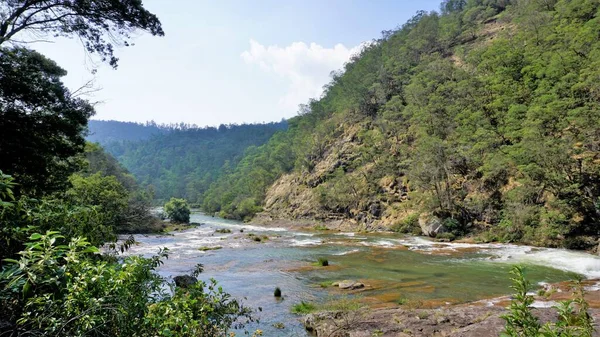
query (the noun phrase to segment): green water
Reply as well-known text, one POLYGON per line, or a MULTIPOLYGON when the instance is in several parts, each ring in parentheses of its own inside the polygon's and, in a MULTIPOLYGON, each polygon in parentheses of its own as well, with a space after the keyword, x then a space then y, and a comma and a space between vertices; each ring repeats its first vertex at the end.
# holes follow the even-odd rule
POLYGON ((206 268, 200 279, 216 278, 226 291, 238 298, 245 298, 243 303, 254 308, 262 307, 262 311, 255 313, 261 323, 247 327, 251 329, 260 328, 266 336, 307 336, 299 317, 290 313, 291 306, 301 301, 323 302, 339 296, 357 296, 360 300, 373 306, 391 305, 402 301, 413 300, 441 305, 485 299, 510 293, 508 271, 514 263, 526 264, 527 276, 534 284, 541 282, 556 282, 571 279, 579 274, 590 277, 600 273, 600 258, 591 255, 575 252, 508 245, 464 245, 456 244, 438 245, 425 239, 389 234, 357 235, 325 232, 303 233, 270 228, 252 227, 242 223, 213 218, 195 212, 191 221, 205 223, 196 228, 176 233, 172 236, 137 236, 139 243, 129 253, 150 255, 162 247, 170 248, 170 257, 159 271, 164 277, 189 273, 198 262, 206 268), (348 292, 332 287, 324 288, 320 285, 345 279, 357 280, 368 286, 364 290, 348 292), (318 267, 311 265, 320 257, 327 258, 331 264, 327 267, 318 267), (269 236, 268 240, 257 242, 248 237, 249 233, 269 236), (273 297, 275 286, 282 289, 285 300, 278 300, 273 297), (223 246, 220 250, 198 251, 202 246, 223 246), (231 234, 214 233, 219 227, 232 230, 231 234), (285 329, 275 329, 273 323, 284 323, 285 329))

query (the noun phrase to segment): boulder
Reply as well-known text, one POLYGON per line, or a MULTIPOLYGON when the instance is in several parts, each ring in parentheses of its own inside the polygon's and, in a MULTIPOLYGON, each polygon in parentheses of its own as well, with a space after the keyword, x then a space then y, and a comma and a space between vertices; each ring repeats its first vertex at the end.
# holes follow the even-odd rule
POLYGON ((195 284, 198 280, 194 277, 189 275, 180 275, 174 277, 174 281, 176 286, 182 288, 188 288, 195 284))
POLYGON ((441 219, 435 216, 428 214, 422 214, 418 220, 419 225, 423 234, 430 237, 435 237, 439 234, 447 232, 446 228, 444 226, 441 219))
POLYGON ((378 203, 374 203, 370 205, 369 210, 370 214, 375 217, 380 217, 381 213, 381 205, 378 203))
POLYGON ((336 286, 337 286, 341 289, 345 289, 350 290, 364 288, 364 284, 362 283, 351 280, 342 280, 344 281, 335 282, 331 285, 336 286))

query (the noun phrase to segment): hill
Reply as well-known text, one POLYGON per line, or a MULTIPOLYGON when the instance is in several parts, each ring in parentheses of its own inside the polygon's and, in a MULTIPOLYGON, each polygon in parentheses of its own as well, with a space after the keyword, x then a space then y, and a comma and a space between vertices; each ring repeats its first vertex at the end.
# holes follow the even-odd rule
POLYGON ((262 146, 250 149, 234 169, 225 171, 204 195, 203 206, 207 211, 238 219, 249 219, 262 210, 261 219, 310 219, 355 229, 387 229, 436 235, 450 239, 470 234, 483 241, 516 241, 540 245, 588 248, 596 244, 600 228, 600 98, 600 41, 599 2, 590 0, 531 1, 485 0, 471 1, 445 0, 439 12, 420 12, 398 29, 385 32, 351 59, 341 71, 334 73, 322 97, 305 105, 298 116, 290 120, 288 131, 277 134, 262 146))
MULTIPOLYGON (((181 124, 166 126, 144 126, 138 125, 133 127, 143 131, 139 135, 149 135, 148 139, 111 141, 104 143, 105 149, 119 160, 129 172, 133 174, 141 186, 150 188, 155 194, 157 201, 161 202, 172 197, 183 197, 193 203, 201 202, 204 191, 223 173, 229 172, 243 156, 245 152, 268 141, 277 131, 286 130, 287 122, 283 121, 277 123, 259 124, 225 125, 200 128, 196 126, 181 124)), ((131 123, 125 123, 122 127, 129 128, 131 123)))
POLYGON ((86 138, 88 141, 98 143, 102 145, 117 141, 135 141, 148 139, 152 136, 168 132, 169 128, 163 125, 159 125, 153 122, 148 122, 144 124, 132 122, 125 122, 110 120, 90 120, 88 123, 88 134, 86 138))

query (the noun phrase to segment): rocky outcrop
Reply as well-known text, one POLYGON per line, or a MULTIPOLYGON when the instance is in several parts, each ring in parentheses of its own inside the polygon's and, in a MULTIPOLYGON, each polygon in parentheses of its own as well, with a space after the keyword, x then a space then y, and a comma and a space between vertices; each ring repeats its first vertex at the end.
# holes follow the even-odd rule
MULTIPOLYGON (((360 310, 356 312, 325 312, 307 315, 304 320, 305 327, 317 336, 343 337, 369 337, 374 335, 387 337, 398 336, 426 337, 431 336, 464 337, 499 336, 504 328, 505 322, 500 316, 507 311, 501 307, 486 307, 476 304, 463 306, 452 306, 436 309, 403 309, 399 308, 391 309, 360 310)), ((538 317, 541 323, 556 321, 557 317, 555 308, 542 308, 533 310, 534 315, 538 317)), ((596 322, 600 314, 600 309, 589 309, 596 322)), ((596 331, 593 336, 600 336, 600 332, 596 331)))
POLYGON ((447 232, 443 224, 441 219, 435 216, 428 214, 423 214, 419 217, 418 221, 422 231, 422 234, 426 236, 435 237, 439 234, 447 232))
POLYGON ((350 230, 354 231, 361 230, 373 231, 380 230, 388 230, 403 219, 402 212, 397 210, 399 204, 408 200, 408 187, 402 180, 402 172, 398 177, 390 176, 382 177, 375 189, 379 190, 377 197, 370 196, 353 197, 351 203, 344 205, 337 205, 328 197, 329 204, 323 204, 323 192, 331 189, 329 182, 341 169, 347 176, 349 185, 360 182, 372 174, 373 163, 358 163, 360 150, 363 145, 358 134, 365 126, 349 124, 339 126, 340 136, 333 142, 324 147, 323 153, 312 159, 314 166, 309 170, 291 172, 280 177, 268 190, 265 197, 263 212, 258 214, 252 221, 256 223, 266 224, 292 220, 296 221, 303 220, 318 222, 329 229, 350 230))

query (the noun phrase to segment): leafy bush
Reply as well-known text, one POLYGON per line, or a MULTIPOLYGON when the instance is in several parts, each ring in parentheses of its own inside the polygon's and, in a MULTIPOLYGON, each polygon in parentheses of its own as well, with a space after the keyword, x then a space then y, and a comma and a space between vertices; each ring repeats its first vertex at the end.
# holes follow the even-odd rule
POLYGON ((540 336, 549 337, 591 337, 594 331, 592 319, 588 312, 589 306, 584 297, 585 295, 584 290, 580 282, 576 281, 574 287, 574 299, 562 301, 556 307, 558 314, 558 321, 554 323, 550 322, 542 326, 533 314, 531 310, 531 305, 534 301, 534 297, 528 294, 531 289, 531 283, 525 279, 523 272, 523 267, 516 266, 510 271, 513 284, 511 288, 516 291, 509 308, 509 313, 501 317, 506 321, 505 329, 502 336, 513 337, 536 337, 540 336))
POLYGON ((171 198, 169 202, 164 205, 164 210, 167 215, 172 222, 179 223, 189 223, 190 219, 190 209, 188 205, 186 200, 182 199, 175 198, 171 198))
POLYGON ((459 220, 452 218, 447 218, 443 220, 443 224, 446 229, 452 234, 455 236, 461 236, 465 234, 466 232, 466 226, 463 225, 459 220))
POLYGON ((166 281, 154 272, 167 256, 166 249, 150 259, 135 256, 126 258, 119 262, 99 256, 98 249, 82 238, 67 240, 56 232, 48 232, 44 234, 32 234, 18 260, 6 259, 7 264, 0 274, 0 314, 11 326, 7 328, 20 335, 105 336, 208 336, 224 335, 231 327, 237 328, 251 319, 249 310, 228 295, 212 280, 209 284, 199 283, 188 289, 175 289, 174 293, 169 293, 166 281))
POLYGON ((402 233, 413 234, 417 234, 415 235, 421 234, 421 229, 418 223, 419 213, 412 213, 404 218, 398 223, 391 228, 393 231, 402 233))
POLYGON ((274 291, 274 297, 281 297, 282 295, 281 289, 278 287, 276 287, 274 291))

